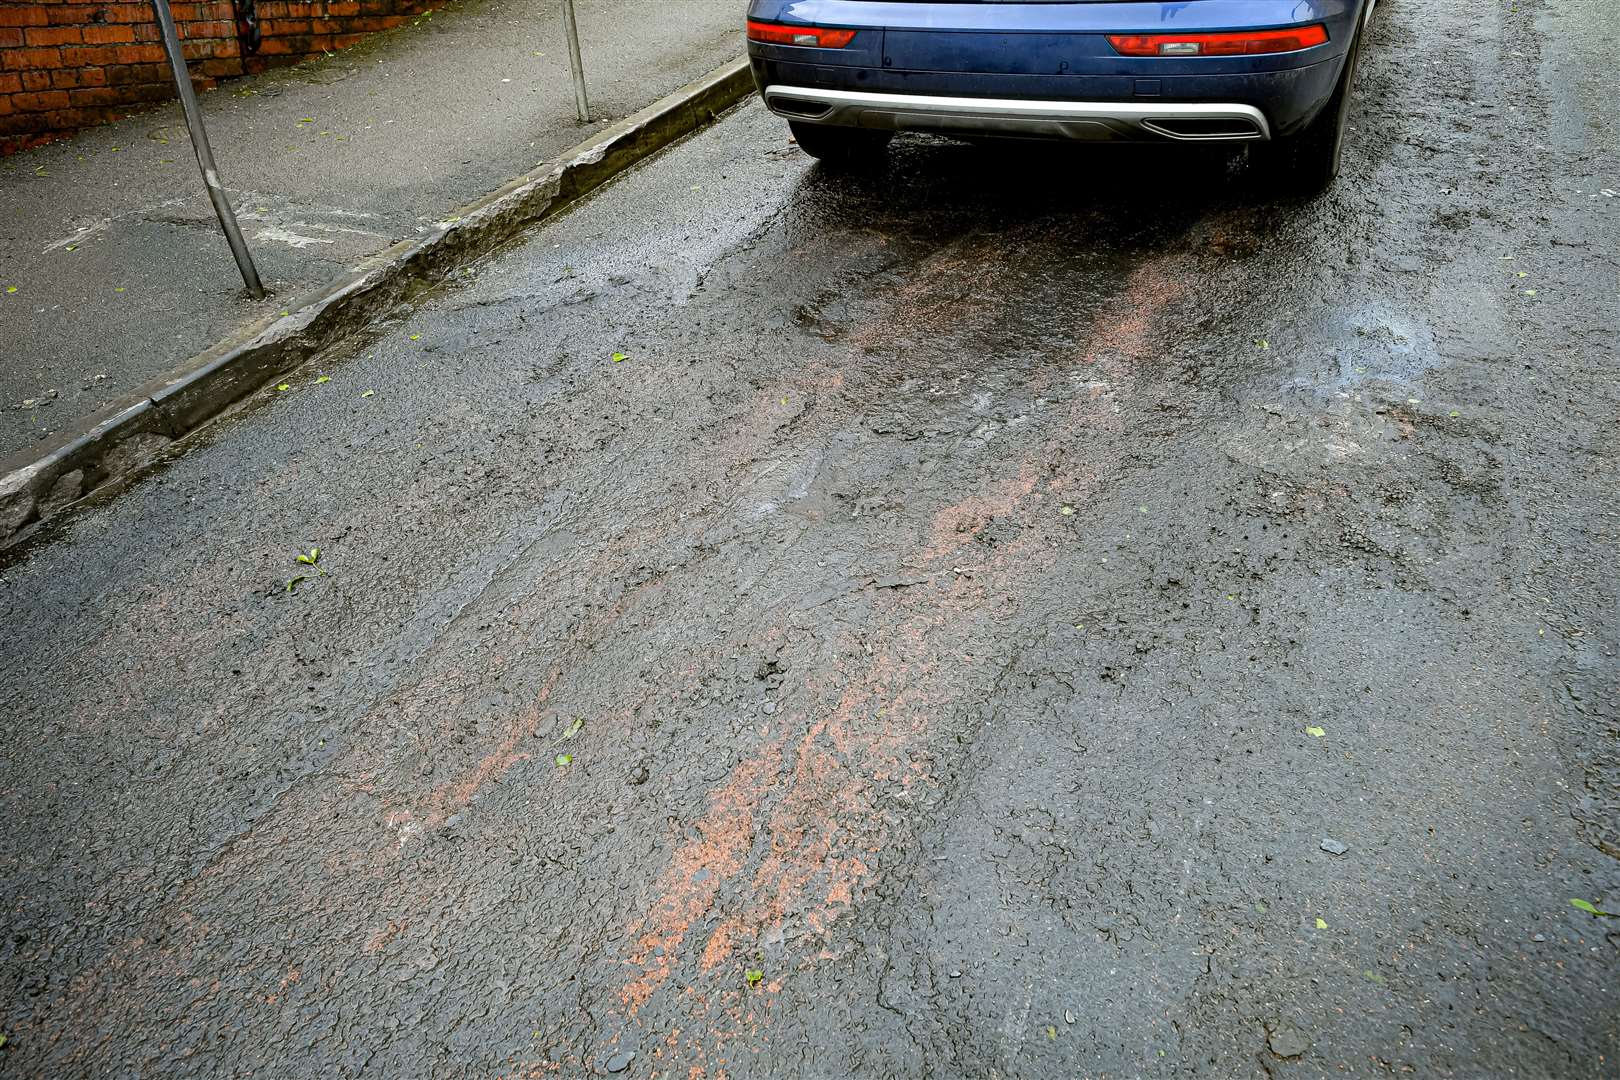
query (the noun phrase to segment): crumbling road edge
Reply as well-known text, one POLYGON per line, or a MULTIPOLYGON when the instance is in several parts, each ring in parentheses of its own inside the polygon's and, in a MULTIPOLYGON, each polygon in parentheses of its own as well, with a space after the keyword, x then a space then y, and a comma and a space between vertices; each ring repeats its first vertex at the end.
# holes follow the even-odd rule
POLYGON ((327 284, 297 299, 280 315, 259 320, 38 447, 0 460, 0 545, 17 540, 86 495, 141 467, 169 444, 189 434, 259 388, 358 331, 416 291, 519 234, 665 146, 706 125, 750 92, 753 85, 747 60, 740 57, 605 129, 563 155, 558 163, 520 175, 493 192, 447 214, 428 234, 398 243, 366 259, 327 284))

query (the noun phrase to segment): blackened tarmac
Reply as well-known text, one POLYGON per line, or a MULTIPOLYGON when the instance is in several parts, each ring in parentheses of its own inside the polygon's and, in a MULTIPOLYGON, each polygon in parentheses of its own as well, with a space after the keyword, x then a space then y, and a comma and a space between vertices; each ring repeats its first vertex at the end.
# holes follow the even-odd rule
POLYGON ((1620 924, 1569 904, 1620 910, 1620 710, 1616 706, 1616 428, 1620 253, 1616 16, 1601 0, 1478 5, 1386 0, 1365 57, 1344 178, 1310 205, 1267 201, 1243 167, 1173 155, 994 149, 905 138, 885 170, 850 178, 813 166, 757 104, 684 143, 259 402, 6 560, 0 812, 0 1072, 6 1076, 993 1077, 1615 1076, 1620 1067, 1620 924))

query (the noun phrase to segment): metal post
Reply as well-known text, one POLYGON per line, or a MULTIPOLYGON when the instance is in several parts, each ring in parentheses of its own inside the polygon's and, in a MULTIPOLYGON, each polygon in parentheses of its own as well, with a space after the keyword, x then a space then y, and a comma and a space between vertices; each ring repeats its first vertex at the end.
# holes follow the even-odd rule
POLYGON ((590 118, 575 13, 574 0, 561 0, 562 4, 572 79, 575 93, 577 115, 580 123, 590 123, 590 118))
POLYGON ((206 134, 168 0, 151 0, 178 91, 191 141, 207 191, 249 293, 255 300, 264 297, 264 290, 238 225, 232 208, 220 182, 206 134))

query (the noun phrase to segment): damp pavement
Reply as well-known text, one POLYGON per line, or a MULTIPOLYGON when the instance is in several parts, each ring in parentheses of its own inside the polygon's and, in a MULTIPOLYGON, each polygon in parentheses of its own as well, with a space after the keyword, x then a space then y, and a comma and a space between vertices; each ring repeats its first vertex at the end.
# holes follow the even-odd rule
POLYGON ((1616 211, 1613 12, 1596 1, 1472 8, 1405 0, 1384 6, 1365 63, 1343 181, 1315 204, 1272 204, 1220 161, 899 140, 887 169, 851 178, 812 166, 757 104, 679 145, 286 384, 6 558, 0 856, 0 1072, 7 1076, 994 1077, 1614 1076, 1620 927, 1569 902, 1620 911, 1620 715, 1615 708, 1616 211))
POLYGON ((679 3, 677 20, 665 0, 576 0, 593 123, 578 124, 558 5, 530 0, 451 0, 396 30, 378 34, 354 48, 248 78, 228 80, 200 98, 217 164, 270 297, 250 301, 201 182, 179 105, 169 104, 0 161, 0 458, 25 453, 260 318, 273 314, 394 242, 423 234, 452 212, 740 54, 743 20, 732 4, 679 3))

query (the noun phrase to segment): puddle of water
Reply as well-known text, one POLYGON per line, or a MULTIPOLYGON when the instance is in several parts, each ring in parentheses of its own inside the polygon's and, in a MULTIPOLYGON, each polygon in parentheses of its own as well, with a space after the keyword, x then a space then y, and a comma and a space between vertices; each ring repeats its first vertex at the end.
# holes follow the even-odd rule
POLYGON ((1330 396, 1357 391, 1371 384, 1390 384, 1421 398, 1425 373, 1440 365, 1434 331, 1410 315, 1383 304, 1371 303, 1348 309, 1333 309, 1310 339, 1326 343, 1323 352, 1305 359, 1283 388, 1330 396))

